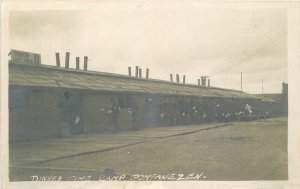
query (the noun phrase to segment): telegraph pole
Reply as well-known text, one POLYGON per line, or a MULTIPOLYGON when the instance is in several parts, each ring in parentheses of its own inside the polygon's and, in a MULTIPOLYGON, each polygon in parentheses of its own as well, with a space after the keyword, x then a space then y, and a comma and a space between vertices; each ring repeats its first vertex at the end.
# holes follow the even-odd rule
POLYGON ((243 83, 242 78, 242 71, 241 73, 241 91, 243 91, 243 90, 242 81, 243 83))
POLYGON ((262 78, 262 96, 264 93, 264 84, 263 86, 264 82, 263 84, 264 80, 262 78))

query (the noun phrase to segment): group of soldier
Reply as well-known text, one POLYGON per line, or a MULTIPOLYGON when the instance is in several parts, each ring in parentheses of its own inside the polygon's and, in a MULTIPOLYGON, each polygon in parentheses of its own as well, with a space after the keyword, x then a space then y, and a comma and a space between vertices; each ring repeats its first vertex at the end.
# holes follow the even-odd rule
MULTIPOLYGON (((155 104, 148 101, 144 104, 143 108, 139 107, 136 101, 131 101, 131 107, 127 109, 131 117, 131 128, 135 130, 142 126, 161 126, 184 125, 199 124, 213 122, 228 122, 240 120, 240 117, 249 117, 258 112, 255 112, 250 104, 245 104, 234 107, 228 107, 223 104, 207 104, 203 105, 199 104, 183 103, 171 103, 155 104)), ((118 131, 120 128, 120 114, 121 108, 117 100, 112 101, 111 115, 113 126, 115 131, 118 131)))
POLYGON ((210 107, 206 106, 195 105, 185 106, 164 105, 163 104, 164 108, 160 108, 160 112, 158 116, 159 124, 163 126, 166 125, 183 125, 200 124, 212 122, 226 122, 237 121, 242 116, 251 116, 253 113, 249 104, 246 104, 245 108, 241 107, 234 111, 225 107, 219 104, 216 105, 211 105, 210 107))

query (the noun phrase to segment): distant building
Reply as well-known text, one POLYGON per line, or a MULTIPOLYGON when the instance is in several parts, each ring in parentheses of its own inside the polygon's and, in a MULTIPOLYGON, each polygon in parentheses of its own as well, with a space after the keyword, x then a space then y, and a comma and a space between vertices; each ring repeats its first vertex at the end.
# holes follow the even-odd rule
POLYGON ((255 96, 260 97, 263 99, 271 99, 278 104, 278 105, 276 109, 276 114, 281 115, 288 115, 288 84, 286 83, 282 83, 282 93, 278 93, 262 94, 258 94, 255 96))
POLYGON ((236 120, 244 113, 246 104, 250 105, 254 115, 265 115, 266 111, 270 115, 276 111, 278 105, 275 101, 248 94, 240 91, 186 84, 108 73, 79 70, 57 66, 48 66, 40 64, 28 64, 16 59, 11 59, 9 66, 9 133, 10 141, 17 141, 39 139, 47 137, 63 137, 73 134, 99 132, 113 129, 114 125, 118 125, 122 130, 126 129, 158 126, 199 124, 209 122, 223 122, 236 120), (117 118, 113 113, 114 106, 118 106, 117 118))
POLYGON ((283 110, 283 112, 286 116, 288 113, 288 84, 286 83, 282 83, 282 97, 281 102, 283 110))

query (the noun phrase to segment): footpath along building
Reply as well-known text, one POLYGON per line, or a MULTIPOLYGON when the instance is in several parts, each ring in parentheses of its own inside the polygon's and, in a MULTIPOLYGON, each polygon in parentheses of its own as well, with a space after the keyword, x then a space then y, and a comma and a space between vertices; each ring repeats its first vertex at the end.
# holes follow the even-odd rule
POLYGON ((139 128, 146 127, 180 125, 199 124, 207 122, 220 122, 233 121, 250 114, 245 108, 248 104, 251 108, 251 115, 260 117, 278 115, 280 108, 278 103, 274 100, 262 99, 258 96, 252 95, 239 91, 175 82, 149 79, 149 70, 146 78, 141 78, 141 70, 136 70, 136 76, 131 76, 131 69, 128 75, 123 75, 90 71, 87 71, 87 57, 84 62, 84 70, 79 70, 79 58, 76 64, 76 68, 69 68, 69 53, 66 54, 66 67, 61 67, 58 53, 56 66, 42 65, 40 55, 29 56, 33 53, 11 50, 11 59, 9 66, 9 133, 10 141, 19 141, 39 139, 49 137, 64 137, 74 133, 83 133, 100 132, 113 129, 116 123, 121 130, 130 129, 134 125, 139 128), (119 114, 114 122, 112 110, 117 102, 119 109, 119 114), (75 124, 77 128, 75 132, 71 131, 75 124))

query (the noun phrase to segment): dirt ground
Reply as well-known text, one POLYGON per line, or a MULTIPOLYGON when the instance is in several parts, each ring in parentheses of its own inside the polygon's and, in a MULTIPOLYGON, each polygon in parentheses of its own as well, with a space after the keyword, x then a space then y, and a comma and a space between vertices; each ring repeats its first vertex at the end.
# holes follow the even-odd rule
MULTIPOLYGON (((63 180, 81 179, 92 180, 102 179, 107 180, 111 178, 130 180, 160 180, 163 175, 165 180, 175 180, 180 177, 199 180, 286 180, 288 177, 287 138, 287 117, 282 118, 275 118, 250 122, 236 122, 229 125, 200 129, 204 126, 184 126, 173 128, 178 131, 172 135, 166 135, 167 131, 172 131, 172 127, 164 128, 157 128, 141 131, 134 133, 127 132, 127 139, 124 133, 100 135, 90 143, 86 142, 89 141, 89 136, 79 136, 72 139, 76 140, 78 137, 79 143, 65 147, 72 148, 79 147, 78 151, 84 151, 88 146, 102 141, 101 136, 106 137, 107 141, 112 141, 106 145, 109 146, 115 141, 117 143, 124 143, 119 136, 125 137, 128 144, 132 144, 95 152, 76 155, 53 159, 47 161, 25 162, 23 165, 20 156, 16 155, 22 151, 18 149, 18 144, 11 145, 12 151, 10 158, 15 160, 10 162, 10 177, 12 181, 39 179, 51 179, 56 180, 60 175, 63 180), (85 145, 78 145, 81 141, 85 141, 85 145), (124 178, 116 177, 124 174, 124 178), (55 179, 48 177, 56 175, 55 179), (131 139, 135 141, 130 143, 131 139)), ((30 145, 30 151, 23 146, 21 150, 27 151, 27 154, 34 150, 34 145, 30 145)), ((60 144, 56 141, 55 145, 60 146, 64 146, 63 139, 60 144)), ((54 146, 49 153, 56 153, 54 146)), ((46 145, 51 146, 51 142, 56 140, 50 140, 46 145)), ((63 149, 57 147, 58 151, 63 149)), ((47 151, 47 147, 43 150, 47 151)))

